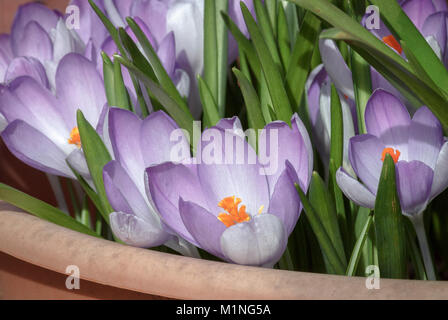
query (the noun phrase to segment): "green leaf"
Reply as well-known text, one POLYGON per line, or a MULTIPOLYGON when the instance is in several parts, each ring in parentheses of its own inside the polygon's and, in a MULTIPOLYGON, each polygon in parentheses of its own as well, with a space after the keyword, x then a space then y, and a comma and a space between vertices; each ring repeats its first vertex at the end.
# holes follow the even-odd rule
POLYGON ((216 1, 205 1, 204 4, 204 78, 207 85, 214 100, 218 95, 218 77, 217 73, 218 69, 218 52, 217 41, 216 10, 216 1))
POLYGON ((372 94, 372 88, 370 66, 358 53, 353 50, 350 51, 351 57, 351 66, 353 81, 358 120, 358 129, 361 134, 367 133, 365 121, 365 110, 369 99, 372 94))
MULTIPOLYGON (((272 58, 280 73, 282 74, 283 72, 281 61, 275 38, 274 34, 273 27, 277 28, 277 25, 271 25, 271 21, 266 8, 264 4, 262 4, 261 0, 255 0, 253 1, 259 29, 262 35, 266 45, 272 58)), ((276 1, 269 1, 274 7, 273 11, 276 11, 276 1)))
POLYGON ((261 110, 261 105, 256 91, 250 82, 242 72, 235 68, 232 68, 233 71, 237 79, 240 86, 248 113, 248 117, 250 128, 256 129, 263 129, 265 125, 261 110))
POLYGON ((347 263, 345 253, 344 246, 339 226, 338 218, 334 203, 326 187, 324 182, 317 172, 313 172, 310 186, 309 197, 311 205, 312 205, 317 216, 326 230, 328 235, 332 242, 337 252, 338 256, 344 267, 344 272, 347 263))
POLYGON ((220 12, 227 13, 228 9, 228 0, 220 1, 205 1, 204 6, 204 79, 214 100, 215 100, 221 117, 225 116, 225 105, 228 61, 228 36, 224 21, 221 19, 220 12))
POLYGON ((289 33, 290 43, 293 47, 295 44, 299 30, 299 18, 297 12, 297 7, 292 3, 286 3, 285 10, 286 18, 287 20, 289 33))
POLYGON ((344 242, 344 249, 345 247, 348 254, 352 244, 352 238, 351 234, 350 229, 351 224, 350 213, 345 210, 345 205, 344 198, 342 192, 339 187, 336 180, 336 173, 339 167, 336 166, 334 160, 330 158, 329 169, 330 178, 329 181, 329 188, 330 192, 333 191, 335 206, 336 211, 340 228, 344 242))
POLYGON ((186 113, 190 113, 190 112, 186 103, 179 93, 171 79, 167 73, 158 57, 158 56, 147 37, 135 21, 129 16, 126 20, 129 26, 132 30, 137 38, 144 51, 159 82, 161 87, 167 92, 180 108, 182 108, 186 113))
POLYGON ((248 58, 247 61, 253 71, 255 75, 261 74, 261 65, 254 47, 252 44, 244 35, 239 29, 237 25, 233 22, 227 14, 221 12, 224 21, 230 31, 237 42, 240 50, 243 50, 248 58))
POLYGON ((288 24, 286 15, 285 10, 279 2, 277 25, 278 23, 278 33, 277 44, 279 49, 282 65, 285 70, 289 65, 291 53, 290 36, 288 28, 288 24))
POLYGON ((292 116, 292 109, 285 90, 281 74, 270 53, 267 45, 264 39, 265 35, 262 34, 250 12, 243 2, 241 4, 242 12, 252 40, 265 77, 275 113, 278 119, 283 121, 289 124, 292 116))
POLYGON ((424 68, 421 64, 417 59, 415 55, 409 48, 407 44, 403 41, 401 41, 401 45, 412 68, 417 76, 429 86, 435 90, 439 95, 443 96, 443 93, 440 91, 438 87, 434 82, 429 76, 424 68))
POLYGON ((318 216, 310 202, 300 187, 296 183, 296 188, 304 208, 306 216, 317 239, 322 252, 325 256, 330 264, 335 273, 340 275, 344 274, 346 268, 345 264, 341 259, 339 255, 338 251, 335 247, 333 242, 327 230, 318 216))
POLYGON ((20 191, 6 185, 0 183, 0 199, 9 203, 33 215, 42 219, 66 228, 82 233, 93 236, 98 237, 96 233, 90 229, 58 209, 44 202, 30 196, 20 191))
POLYGON ((342 107, 339 95, 334 85, 332 83, 331 88, 331 135, 330 154, 330 158, 333 159, 336 168, 341 168, 343 161, 343 147, 344 141, 343 120, 343 116, 342 107))
POLYGON ((264 5, 266 6, 266 13, 269 19, 269 22, 272 28, 272 30, 274 38, 276 38, 278 34, 278 30, 276 29, 278 24, 277 21, 278 15, 277 11, 278 7, 278 5, 281 5, 281 1, 275 0, 271 1, 264 1, 264 5))
POLYGON ((391 156, 387 154, 384 161, 375 204, 375 220, 376 242, 380 270, 382 278, 406 278, 407 274, 406 267, 407 263, 405 235, 404 223, 397 191, 396 184, 395 164, 391 156))
POLYGON ((114 64, 105 52, 101 52, 102 57, 103 61, 103 77, 107 100, 109 106, 115 106, 116 104, 115 90, 114 77, 114 64))
POLYGON ((90 199, 98 210, 101 212, 102 216, 108 216, 109 212, 105 211, 101 202, 99 195, 94 191, 80 174, 70 165, 68 161, 66 161, 67 164, 74 174, 76 176, 77 180, 80 184, 86 194, 90 199))
POLYGON ((320 20, 311 13, 307 11, 305 15, 304 20, 301 26, 300 31, 294 46, 289 65, 287 69, 286 82, 285 82, 287 91, 295 111, 300 104, 305 89, 305 85, 308 77, 311 65, 311 62, 321 26, 320 20))
POLYGON ((103 176, 103 167, 112 160, 111 156, 97 132, 95 130, 85 118, 81 110, 78 110, 77 115, 77 123, 80 134, 82 147, 90 173, 96 189, 98 193, 101 205, 101 210, 100 211, 108 224, 109 222, 109 214, 113 211, 108 201, 104 185, 103 176))
POLYGON ((113 106, 127 110, 131 110, 131 108, 128 93, 124 83, 121 68, 121 64, 115 62, 114 65, 114 83, 115 103, 117 104, 113 105, 113 106))
MULTIPOLYGON (((143 82, 148 89, 155 97, 159 101, 163 107, 167 112, 177 123, 180 127, 188 131, 191 137, 193 134, 192 128, 194 119, 189 111, 186 112, 177 102, 175 98, 171 96, 171 94, 164 90, 161 86, 150 79, 145 73, 140 70, 128 60, 120 56, 114 56, 114 59, 122 64, 141 81, 143 82)), ((191 146, 194 148, 196 146, 191 146)))
POLYGON ((210 89, 205 81, 198 75, 198 82, 199 90, 203 107, 204 115, 206 119, 205 125, 208 127, 215 126, 219 122, 221 118, 218 112, 218 108, 215 101, 210 89))
POLYGON ((346 275, 349 276, 354 276, 357 269, 358 264, 362 254, 362 250, 366 241, 368 237, 368 233, 372 224, 373 220, 373 212, 371 212, 368 216, 364 226, 355 244, 349 263, 347 269, 346 275))
POLYGON ((228 5, 228 0, 216 1, 216 23, 217 43, 218 61, 217 65, 218 67, 217 71, 218 87, 217 103, 218 107, 221 117, 224 117, 226 112, 225 108, 226 106, 227 80, 228 70, 229 66, 228 65, 229 61, 228 54, 228 33, 225 22, 222 18, 221 14, 222 12, 227 13, 229 4, 228 5))
MULTIPOLYGON (((361 259, 359 265, 358 272, 361 271, 359 275, 364 275, 364 271, 367 266, 373 265, 377 265, 375 262, 376 258, 374 256, 374 248, 375 232, 374 228, 370 228, 364 245, 361 249, 361 259)), ((354 236, 357 240, 361 235, 363 229, 370 214, 372 210, 364 207, 354 208, 353 212, 356 212, 354 227, 354 236)))

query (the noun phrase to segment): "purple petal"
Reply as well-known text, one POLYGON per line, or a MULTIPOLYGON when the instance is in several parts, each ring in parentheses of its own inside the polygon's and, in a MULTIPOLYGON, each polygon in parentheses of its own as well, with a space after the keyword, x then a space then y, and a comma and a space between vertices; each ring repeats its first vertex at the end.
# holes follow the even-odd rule
POLYGON ((308 101, 308 108, 310 116, 311 122, 315 127, 317 120, 319 114, 320 106, 320 96, 322 87, 325 83, 329 81, 329 78, 323 64, 318 66, 311 72, 306 84, 306 88, 308 101))
POLYGON ((145 191, 144 178, 144 171, 146 167, 143 158, 140 140, 142 139, 141 130, 143 121, 138 118, 135 114, 129 111, 117 108, 111 108, 109 112, 109 134, 115 158, 123 167, 137 186, 141 191, 145 191))
POLYGON ((302 208, 299 196, 295 187, 294 182, 288 172, 289 169, 285 169, 279 178, 275 187, 270 201, 269 208, 267 212, 278 217, 285 227, 286 233, 289 236, 293 230, 299 218, 300 212, 302 208))
POLYGON ((106 102, 105 91, 103 81, 94 64, 81 55, 73 53, 67 55, 61 60, 56 73, 56 89, 58 98, 65 103, 60 107, 66 121, 72 128, 76 126, 76 113, 79 108, 92 126, 96 127, 103 107, 106 102))
POLYGON ((190 234, 193 236, 201 248, 220 258, 225 259, 222 253, 220 244, 221 236, 226 229, 226 226, 207 210, 197 204, 180 199, 179 205, 179 209, 182 220, 190 234))
POLYGON ((185 239, 194 244, 197 244, 193 237, 186 228, 181 218, 178 207, 180 198, 186 201, 190 201, 202 207, 207 208, 197 176, 196 166, 189 167, 172 163, 167 163, 155 166, 146 169, 146 192, 149 199, 153 202, 159 213, 164 223, 185 239))
MULTIPOLYGON (((199 1, 176 1, 171 4, 166 16, 166 32, 174 31, 176 42, 176 53, 178 57, 183 51, 188 58, 189 63, 193 72, 193 76, 202 74, 203 68, 203 29, 204 13, 203 2, 199 1)), ((159 23, 160 18, 158 18, 153 20, 157 23, 159 23)))
POLYGON ((5 82, 9 82, 21 76, 28 76, 33 78, 43 86, 49 89, 49 84, 45 70, 44 66, 36 59, 31 57, 19 57, 12 60, 6 72, 5 77, 5 82))
POLYGON ((172 237, 172 236, 159 227, 152 224, 147 221, 136 216, 135 215, 121 212, 114 212, 110 214, 110 224, 114 235, 127 244, 132 246, 144 248, 156 247, 162 245, 172 237))
MULTIPOLYGON (((156 212, 150 206, 148 202, 144 199, 145 194, 142 194, 135 183, 121 165, 116 161, 111 161, 103 168, 103 175, 107 196, 114 210, 133 214, 141 218, 154 225, 158 225, 161 228, 160 220, 156 212)), ((141 175, 144 176, 144 172, 142 171, 141 175)))
POLYGON ((272 267, 281 257, 287 245, 287 235, 284 227, 280 219, 273 215, 269 214, 262 214, 255 217, 248 222, 237 224, 229 228, 222 234, 221 241, 221 245, 222 251, 228 260, 238 264, 256 266, 263 266, 272 267))
POLYGON ((144 120, 141 132, 140 143, 145 167, 147 167, 169 161, 179 162, 190 157, 190 145, 183 132, 178 126, 175 121, 162 111, 154 112, 144 120), (174 153, 179 150, 183 151, 181 155, 174 153))
MULTIPOLYGON (((80 16, 79 27, 76 31, 84 43, 91 42, 95 50, 99 51, 103 43, 108 36, 108 32, 101 21, 97 15, 93 10, 88 2, 84 0, 73 0, 69 3, 78 7, 80 11, 80 16)), ((104 12, 104 7, 102 1, 95 1, 98 7, 104 12)), ((125 0, 121 0, 120 3, 126 2, 125 0)))
POLYGON ((439 121, 427 107, 422 107, 417 110, 413 117, 409 132, 409 161, 416 160, 423 162, 431 168, 434 169, 443 143, 443 130, 439 121))
POLYGON ((448 11, 448 4, 446 0, 432 0, 433 3, 436 10, 437 11, 448 11))
POLYGON ((51 40, 48 34, 42 27, 38 22, 32 21, 26 25, 25 29, 23 34, 16 36, 20 38, 13 38, 13 46, 14 52, 16 56, 28 56, 33 57, 43 62, 43 61, 52 60, 53 58, 53 45, 51 40))
POLYGON ((13 58, 13 55, 10 40, 10 36, 6 34, 0 34, 0 83, 5 81, 4 80, 5 74, 8 67, 10 63, 13 58))
POLYGON ((86 178, 91 178, 89 169, 83 152, 81 149, 76 148, 67 158, 67 161, 73 169, 81 175, 86 178))
POLYGON ((383 90, 379 89, 374 92, 367 104, 365 114, 366 127, 368 133, 377 137, 382 141, 384 145, 396 148, 401 152, 400 160, 406 160, 408 156, 408 150, 409 129, 411 122, 410 116, 405 106, 400 101, 400 100, 391 94, 383 90))
POLYGON ((310 181, 313 163, 312 154, 312 149, 308 134, 303 124, 296 114, 292 119, 292 129, 286 123, 278 121, 268 124, 259 136, 259 155, 260 163, 264 165, 267 159, 267 164, 264 168, 268 176, 268 179, 272 195, 273 188, 276 184, 278 179, 285 169, 285 161, 288 160, 292 164, 296 171, 300 181, 303 185, 307 187, 310 181))
POLYGON ((121 17, 126 17, 131 16, 131 11, 132 5, 136 2, 133 0, 113 0, 114 3, 121 17))
POLYGON ((448 187, 448 142, 445 142, 440 151, 434 171, 434 176, 433 183, 431 191, 431 199, 437 196, 442 192, 448 187))
POLYGON ((422 32, 423 25, 426 19, 432 14, 436 12, 436 10, 432 1, 424 0, 408 0, 402 4, 402 8, 420 32, 422 32))
POLYGON ((400 200, 401 208, 404 214, 412 216, 421 213, 426 207, 429 200, 433 179, 434 171, 424 163, 419 161, 413 161, 409 162, 403 161, 399 161, 396 166, 397 170, 396 172, 397 176, 397 187, 400 200))
POLYGON ((168 74, 171 78, 174 76, 175 65, 176 61, 176 54, 174 34, 175 33, 171 32, 165 37, 164 37, 160 43, 157 53, 159 58, 168 74))
POLYGON ((426 37, 433 36, 437 42, 439 47, 441 50, 442 57, 445 52, 447 47, 447 26, 448 12, 438 12, 428 17, 425 21, 422 28, 422 34, 426 37))
POLYGON ((85 50, 85 44, 74 30, 70 30, 67 28, 65 20, 61 19, 58 22, 53 34, 53 58, 54 62, 58 62, 66 55, 70 53, 75 53, 84 54, 85 50))
POLYGON ((65 152, 62 150, 46 136, 41 132, 21 120, 16 120, 9 124, 7 128, 3 131, 1 135, 4 142, 10 151, 19 159, 30 166, 37 169, 51 174, 73 178, 74 176, 66 164, 65 160, 67 156, 65 152))
POLYGON ((320 39, 319 42, 319 46, 322 58, 323 63, 328 74, 337 89, 347 96, 352 100, 355 100, 354 93, 353 85, 352 74, 334 41, 329 39, 320 39))
POLYGON ((356 136, 350 140, 349 153, 350 162, 356 174, 362 181, 364 183, 371 193, 376 194, 383 164, 382 160, 382 154, 385 147, 377 137, 369 134, 362 135, 356 136))
POLYGON ((356 179, 352 177, 341 168, 336 172, 336 179, 339 187, 346 197, 358 205, 367 208, 373 209, 375 205, 375 195, 374 195, 356 179))
POLYGON ((267 206, 269 202, 269 185, 262 166, 258 162, 257 157, 255 152, 245 139, 228 131, 224 131, 217 128, 211 128, 204 131, 198 153, 201 157, 201 161, 198 167, 198 173, 200 182, 210 211, 217 216, 221 211, 218 206, 218 203, 225 198, 235 196, 242 199, 242 204, 246 205, 248 213, 255 214, 261 206, 267 206))
POLYGON ((33 79, 28 77, 20 77, 13 81, 8 88, 5 88, 0 96, 0 111, 10 123, 16 120, 20 120, 24 121, 47 136, 63 150, 66 150, 68 155, 73 150, 73 146, 66 143, 70 136, 70 130, 58 110, 58 103, 52 94, 33 79))
POLYGON ((216 126, 218 128, 225 130, 231 130, 235 132, 236 133, 243 129, 240 119, 236 116, 235 116, 231 118, 225 118, 220 120, 216 126))
POLYGON ((134 1, 134 2, 131 8, 131 15, 135 16, 140 18, 148 24, 148 28, 154 36, 158 43, 167 33, 166 22, 166 17, 168 8, 168 4, 163 1, 134 1))
POLYGON ((405 100, 397 89, 392 85, 377 71, 373 68, 372 67, 370 68, 371 74, 372 88, 375 92, 378 89, 382 89, 390 93, 394 96, 400 99, 400 101, 404 104, 406 100, 405 100))
POLYGON ((24 37, 31 39, 32 35, 26 33, 32 30, 27 28, 30 23, 37 23, 43 33, 48 34, 50 33, 51 29, 55 28, 58 20, 58 15, 53 11, 41 4, 34 2, 20 6, 16 14, 11 31, 12 46, 14 54, 20 56, 18 47, 20 46, 24 37))

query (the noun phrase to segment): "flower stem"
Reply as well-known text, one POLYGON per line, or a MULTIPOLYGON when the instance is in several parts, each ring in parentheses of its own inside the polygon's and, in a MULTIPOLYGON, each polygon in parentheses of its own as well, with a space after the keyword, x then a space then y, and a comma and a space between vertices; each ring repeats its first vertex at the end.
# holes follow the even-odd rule
POLYGON ((62 188, 62 186, 58 177, 50 174, 46 174, 49 182, 54 194, 57 201, 58 206, 60 210, 67 214, 69 214, 68 206, 67 205, 62 188))
POLYGON ((426 273, 428 280, 435 281, 436 277, 433 264, 431 255, 428 243, 424 226, 424 217, 423 213, 422 213, 410 218, 414 226, 417 236, 425 267, 426 273))

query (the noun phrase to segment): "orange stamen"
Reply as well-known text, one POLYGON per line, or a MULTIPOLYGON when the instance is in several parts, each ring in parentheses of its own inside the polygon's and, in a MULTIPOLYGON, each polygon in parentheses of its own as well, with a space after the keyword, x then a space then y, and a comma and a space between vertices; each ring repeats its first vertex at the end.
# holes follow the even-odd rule
POLYGON ((71 144, 75 145, 79 148, 81 148, 81 141, 80 134, 78 128, 79 127, 74 127, 70 133, 70 138, 68 139, 68 143, 71 144))
POLYGON ((395 38, 393 35, 388 35, 390 36, 383 37, 383 42, 387 44, 389 46, 394 49, 400 54, 401 54, 403 50, 400 44, 395 38))
POLYGON ((219 213, 218 218, 226 227, 230 227, 238 223, 250 221, 251 217, 246 212, 246 205, 242 205, 239 209, 238 207, 242 201, 241 199, 234 196, 230 197, 227 197, 220 201, 218 206, 223 209, 228 213, 219 213))
POLYGON ((382 157, 381 159, 384 163, 385 158, 387 154, 391 155, 391 156, 394 161, 394 163, 397 163, 401 154, 399 150, 396 150, 392 148, 385 148, 382 153, 382 157))

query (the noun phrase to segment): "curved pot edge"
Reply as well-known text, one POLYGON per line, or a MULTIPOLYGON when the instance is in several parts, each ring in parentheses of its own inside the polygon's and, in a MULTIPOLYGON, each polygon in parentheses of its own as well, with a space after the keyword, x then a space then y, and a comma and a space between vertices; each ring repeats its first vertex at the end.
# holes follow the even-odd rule
POLYGON ((426 281, 381 279, 379 291, 366 289, 366 278, 348 277, 296 272, 249 267, 184 257, 131 247, 78 233, 39 219, 0 202, 0 251, 32 264, 63 274, 69 265, 79 266, 81 279, 115 287, 155 295, 180 299, 365 299, 448 299, 448 282, 432 282, 426 281))

